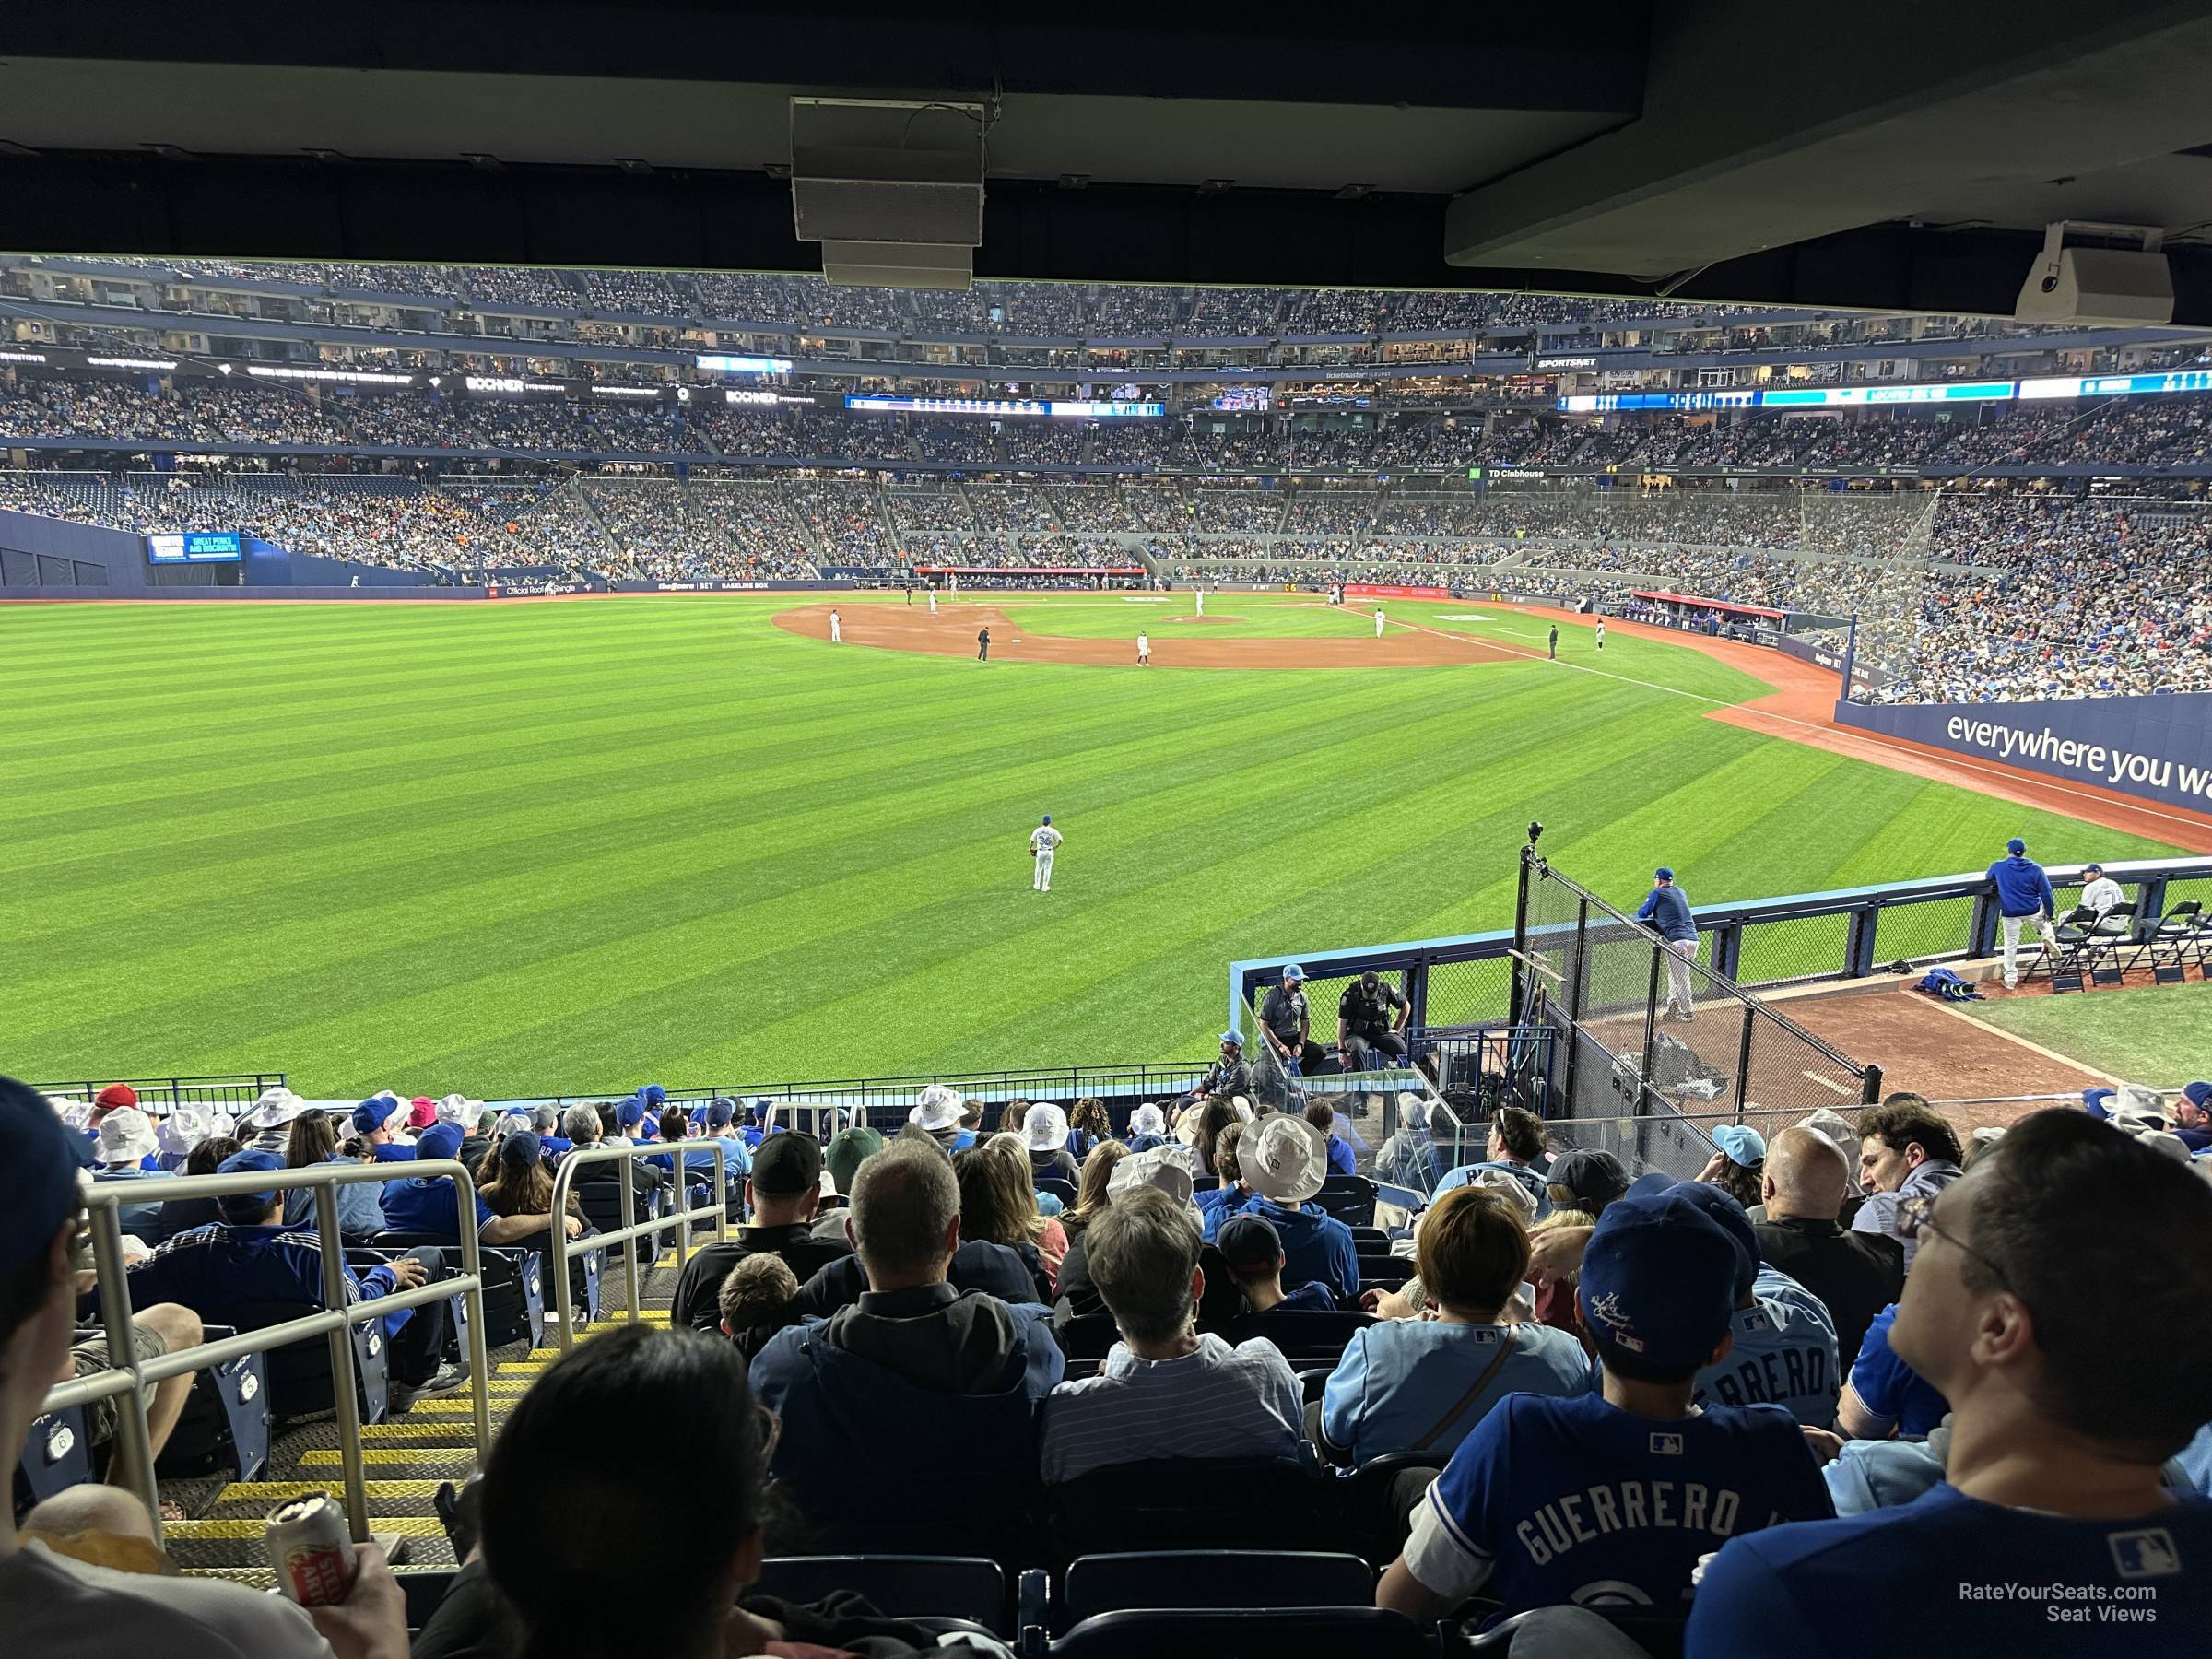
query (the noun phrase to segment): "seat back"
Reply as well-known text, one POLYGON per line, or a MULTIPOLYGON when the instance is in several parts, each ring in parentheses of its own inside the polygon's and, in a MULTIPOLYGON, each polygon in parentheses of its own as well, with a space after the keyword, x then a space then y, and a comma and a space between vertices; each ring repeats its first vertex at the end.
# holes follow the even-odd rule
POLYGON ((1061 1177, 1041 1177, 1034 1182, 1035 1191, 1041 1194, 1050 1194, 1058 1197, 1065 1207, 1073 1208, 1077 1202, 1078 1191, 1076 1183, 1061 1177))
POLYGON ((91 1450, 84 1408, 72 1406, 57 1412, 42 1413, 33 1419, 18 1463, 18 1485, 28 1491, 29 1503, 35 1503, 93 1478, 91 1450))
POLYGON ((1064 1354, 1071 1359, 1103 1359, 1119 1337, 1118 1328, 1111 1313, 1095 1313, 1073 1317, 1054 1324, 1053 1334, 1064 1354))
POLYGON ((1358 1256, 1359 1276, 1361 1288, 1399 1289, 1418 1273, 1414 1259, 1382 1253, 1370 1254, 1363 1251, 1358 1256))
POLYGON ((1264 1338, 1273 1343, 1292 1364, 1332 1362, 1341 1356, 1353 1333, 1376 1322, 1373 1316, 1359 1310, 1340 1310, 1332 1312, 1275 1312, 1264 1314, 1247 1314, 1233 1323, 1224 1335, 1232 1345, 1255 1338, 1264 1338))
POLYGON ((1010 1641, 1015 1634, 1005 1574, 996 1561, 974 1557, 905 1555, 832 1555, 770 1558, 764 1560, 751 1591, 794 1603, 817 1603, 837 1591, 856 1592, 888 1618, 902 1619, 928 1617, 968 1619, 1010 1641))
POLYGON ((1422 1630, 1400 1613, 1370 1606, 1324 1608, 1130 1609, 1104 1613, 1081 1621, 1049 1645, 1051 1659, 1225 1659, 1229 1655, 1267 1655, 1267 1659, 1342 1659, 1349 1653, 1363 1659, 1420 1659, 1427 1650, 1422 1630))
POLYGON ((1300 1549, 1324 1546, 1333 1535, 1326 1481, 1300 1464, 1260 1459, 1172 1459, 1143 1461, 1102 1468, 1045 1489, 1046 1532, 1053 1559, 1063 1562, 1088 1554, 1110 1553, 1135 1538, 1165 1548, 1300 1549), (1235 1502, 1224 1502, 1223 1493, 1236 1493, 1235 1502))
MULTIPOLYGON (((526 1340, 533 1348, 544 1347, 545 1324, 541 1258, 518 1245, 480 1247, 479 1253, 484 1283, 485 1344, 488 1350, 526 1340)), ((431 1235, 389 1231, 375 1236, 373 1249, 389 1253, 404 1253, 410 1246, 434 1246, 456 1252, 458 1247, 431 1235)))
MULTIPOLYGON (((265 1351, 266 1408, 276 1424, 334 1409, 334 1384, 326 1337, 314 1336, 265 1351)), ((389 1382, 385 1337, 382 1320, 369 1320, 351 1324, 348 1334, 353 1346, 359 1403, 364 1423, 382 1423, 388 1409, 389 1382)), ((244 1303, 237 1309, 237 1329, 243 1331, 265 1329, 320 1310, 317 1303, 244 1303)))
POLYGON ((1382 1228, 1371 1225, 1347 1224, 1356 1248, 1364 1249, 1370 1246, 1386 1247, 1390 1241, 1388 1233, 1382 1228))
POLYGON ((1325 1179, 1313 1200, 1337 1220, 1349 1224, 1372 1226, 1377 1198, 1377 1184, 1366 1176, 1333 1174, 1325 1179))
MULTIPOLYGON (((218 1468, 233 1468, 238 1481, 256 1480, 266 1463, 271 1435, 271 1414, 265 1355, 256 1353, 197 1372, 191 1394, 157 1462, 157 1474, 166 1478, 187 1478, 206 1476, 218 1468)), ((217 1342, 236 1334, 231 1326, 207 1325, 205 1339, 217 1342)))
POLYGON ((1228 1599, 1279 1609, 1371 1606, 1376 1575, 1371 1566, 1356 1556, 1330 1551, 1154 1550, 1084 1556, 1069 1564, 1062 1586, 1063 1629, 1097 1616, 1126 1608, 1213 1609, 1228 1599))

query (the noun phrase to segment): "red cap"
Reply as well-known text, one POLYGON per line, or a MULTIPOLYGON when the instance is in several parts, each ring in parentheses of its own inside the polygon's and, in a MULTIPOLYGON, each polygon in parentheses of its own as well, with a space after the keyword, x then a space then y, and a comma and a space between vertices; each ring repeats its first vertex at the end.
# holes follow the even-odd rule
POLYGON ((409 1129, 418 1130, 430 1126, 436 1120, 436 1103, 429 1097, 416 1097, 411 1100, 408 1123, 409 1129))
POLYGON ((96 1097, 95 1105, 106 1109, 132 1108, 137 1106, 138 1099, 134 1089, 124 1083, 113 1083, 102 1088, 96 1097))

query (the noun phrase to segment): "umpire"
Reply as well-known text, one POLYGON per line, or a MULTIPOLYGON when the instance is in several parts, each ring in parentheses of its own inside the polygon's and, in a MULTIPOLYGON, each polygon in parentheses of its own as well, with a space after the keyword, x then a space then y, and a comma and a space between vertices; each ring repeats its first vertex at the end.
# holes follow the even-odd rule
POLYGON ((1406 994, 1370 969, 1347 986, 1340 997, 1336 1042, 1347 1071, 1367 1071, 1371 1052, 1403 1065, 1408 1050, 1403 1031, 1410 1017, 1410 1003, 1406 994))
POLYGON ((1290 1076, 1300 1076, 1305 1065, 1318 1065, 1324 1057, 1322 1048, 1310 1039, 1310 1013, 1302 987, 1305 978, 1302 967, 1293 962, 1285 967, 1280 983, 1267 991, 1259 1011, 1263 1037, 1277 1053, 1290 1076))

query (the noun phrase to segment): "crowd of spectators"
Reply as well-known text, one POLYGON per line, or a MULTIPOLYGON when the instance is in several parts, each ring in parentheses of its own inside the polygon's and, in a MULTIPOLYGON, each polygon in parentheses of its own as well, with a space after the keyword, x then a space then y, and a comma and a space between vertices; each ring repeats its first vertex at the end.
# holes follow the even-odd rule
MULTIPOLYGON (((500 1245, 588 1225, 550 1206, 551 1173, 576 1146, 719 1138, 745 1226, 690 1259, 667 1321, 599 1334, 535 1378, 492 1445, 479 1488, 441 1502, 463 1565, 434 1610, 413 1618, 376 1544, 341 1602, 323 1609, 165 1571, 136 1500, 87 1485, 0 1524, 0 1606, 30 1653, 89 1653, 130 1618, 178 1649, 363 1659, 416 1653, 857 1653, 895 1659, 944 1643, 845 1594, 806 1605, 754 1596, 764 1555, 965 1554, 1025 1565, 1124 1544, 1131 1506, 1153 1527, 1317 1551, 1367 1548, 1371 1568, 1334 1607, 1381 1608, 1402 1653, 1440 1620, 1466 1635, 1510 1619, 1512 1651, 1598 1659, 1848 1652, 1872 1594, 1909 1596, 1921 1642, 1967 1653, 2081 1652, 2046 1614, 2052 1595, 1959 1595, 1959 1582, 2073 1586, 2082 1601, 2157 1606, 2149 1653, 2194 1653, 2212 1606, 2198 1558, 2212 1546, 2212 1429, 2197 1382, 2212 1365, 2203 1236, 2212 1228, 2212 1088, 2036 1111, 1971 1140, 1918 1094, 1759 1132, 1724 1124, 1696 1177, 1641 1170, 1515 1105, 1492 1109, 1464 1143, 1441 1100, 1401 1095, 1394 1135, 1430 1148, 1410 1188, 1359 1191, 1357 1125, 1317 1097, 1279 1109, 1219 1088, 1252 1081, 1229 1033, 1221 1064, 1168 1111, 1015 1101, 994 1134, 982 1103, 932 1084, 903 1125, 740 1126, 735 1101, 682 1111, 652 1085, 624 1101, 499 1115, 464 1099, 375 1097, 330 1119, 275 1088, 237 1124, 147 1112, 125 1089, 54 1102, 1 1079, 0 1420, 20 1441, 53 1379, 98 1375, 105 1352, 71 1338, 119 1288, 81 1248, 82 1182, 135 1182, 123 1212, 163 1212, 164 1167, 265 1173, 323 1162, 459 1158, 479 1172, 478 1238, 500 1245), (606 1428, 645 1400, 692 1413, 683 1457, 644 1457, 606 1428), (659 1526, 653 1582, 578 1600, 568 1586, 659 1526), (1451 1143, 1477 1155, 1444 1171, 1432 1152, 1451 1143)), ((126 1268, 140 1354, 177 1352, 246 1302, 318 1303, 324 1240, 274 1191, 228 1195, 126 1268)), ((385 1320, 400 1410, 466 1385, 459 1337, 436 1300, 385 1320)), ((372 1300, 442 1277, 454 1252, 418 1245, 344 1267, 350 1300, 372 1300)), ((380 1226, 421 1230, 446 1187, 401 1171, 359 1193, 380 1226)), ((190 1384, 147 1400, 158 1451, 190 1384)), ((1232 1583, 1203 1606, 1276 1606, 1275 1592, 1232 1583)), ((675 1173, 675 1154, 631 1166, 651 1190, 675 1173)), ((1192 1644, 1206 1613, 1157 1633, 1192 1644)))

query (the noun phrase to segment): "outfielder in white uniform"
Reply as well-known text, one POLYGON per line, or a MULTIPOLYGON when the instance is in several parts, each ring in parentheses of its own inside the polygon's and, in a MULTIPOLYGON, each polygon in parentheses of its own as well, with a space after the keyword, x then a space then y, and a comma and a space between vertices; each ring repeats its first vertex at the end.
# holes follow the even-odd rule
POLYGON ((937 614, 937 593, 933 585, 928 592, 928 601, 929 614, 934 617, 937 614))
POLYGON ((1047 892, 1051 891, 1051 879, 1056 849, 1063 840, 1062 833, 1053 827, 1050 815, 1044 815, 1041 825, 1030 837, 1030 848, 1033 856, 1033 890, 1047 892))
POLYGON ((1137 662, 1141 665, 1149 665, 1149 642, 1147 634, 1141 630, 1136 637, 1137 662))
POLYGON ((1605 623, 1601 618, 1595 625, 1595 647, 1599 652, 1603 652, 1605 641, 1605 623))
POLYGON ((841 620, 838 612, 833 608, 830 614, 830 634, 831 642, 841 642, 841 620))
POLYGON ((1195 615, 1201 618, 1205 613, 1205 594, 1202 587, 1194 590, 1195 615))
POLYGON ((1375 637, 1380 638, 1383 635, 1385 620, 1385 617, 1383 609, 1378 606, 1374 613, 1374 620, 1375 637))

